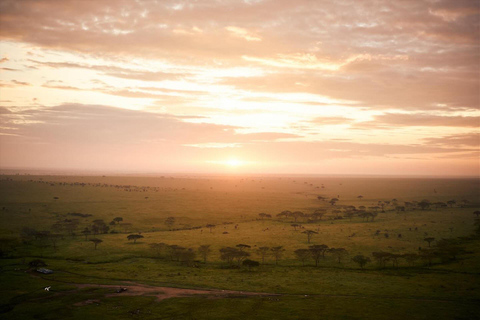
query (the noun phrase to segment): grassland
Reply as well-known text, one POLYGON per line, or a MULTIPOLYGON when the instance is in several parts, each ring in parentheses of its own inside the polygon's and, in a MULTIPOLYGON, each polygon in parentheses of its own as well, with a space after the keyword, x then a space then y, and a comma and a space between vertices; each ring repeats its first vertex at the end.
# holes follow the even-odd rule
POLYGON ((480 249, 473 212, 479 210, 479 181, 475 179, 434 179, 295 177, 215 177, 171 176, 158 177, 1 175, 0 180, 0 236, 2 240, 1 285, 2 318, 21 319, 35 318, 50 319, 82 318, 199 319, 405 319, 474 319, 478 316, 480 297, 480 249), (132 285, 132 283, 166 287, 215 289, 281 294, 277 296, 251 296, 245 295, 176 297, 159 301, 153 296, 110 295, 111 290, 96 284, 132 285), (372 252, 382 251, 398 255, 417 252, 430 246, 423 239, 433 237, 432 248, 442 239, 454 239, 459 250, 455 258, 435 256, 431 262, 420 259, 410 264, 402 258, 396 267, 389 260, 384 268, 373 261, 372 252), (282 246, 285 250, 277 265, 270 254, 264 264, 252 269, 232 266, 221 260, 219 249, 247 243, 250 259, 261 261, 257 248, 282 246), (159 256, 149 247, 153 242, 196 249, 201 245, 211 245, 211 251, 205 264, 198 254, 192 264, 173 261, 166 254, 159 256), (294 254, 295 250, 319 244, 346 249, 348 254, 340 263, 328 252, 318 266, 309 258, 304 265, 294 254), (52 225, 65 220, 79 219, 73 236, 63 229, 57 243, 21 238, 23 228, 53 232, 52 225), (108 224, 114 217, 122 217, 124 221, 110 226, 108 233, 84 236, 81 231, 100 218, 108 224), (321 220, 311 221, 301 217, 296 222, 303 226, 293 229, 294 217, 276 217, 282 211, 311 213, 319 209, 326 212, 321 220), (364 207, 379 212, 374 220, 367 221, 356 215, 349 219, 344 217, 348 206, 364 207), (33 259, 42 259, 54 273, 49 275, 39 274, 27 264, 33 259), (427 208, 402 211, 397 208, 406 202, 417 203, 427 198, 432 205, 427 208), (361 254, 372 259, 363 270, 350 258, 361 254), (127 235, 140 233, 143 237, 135 243, 127 240, 127 235), (309 244, 303 230, 316 230, 309 244), (88 237, 102 239, 96 250, 88 237), (333 205, 317 197, 340 199, 333 205), (432 204, 456 200, 446 207, 432 204), (164 223, 168 217, 175 217, 171 227, 164 223), (272 218, 260 218, 259 213, 271 214, 272 218), (52 291, 46 293, 42 287, 52 285, 52 291), (71 216, 73 212, 92 216, 71 216), (210 231, 208 224, 216 225, 210 231), (77 284, 90 284, 80 288, 77 284))

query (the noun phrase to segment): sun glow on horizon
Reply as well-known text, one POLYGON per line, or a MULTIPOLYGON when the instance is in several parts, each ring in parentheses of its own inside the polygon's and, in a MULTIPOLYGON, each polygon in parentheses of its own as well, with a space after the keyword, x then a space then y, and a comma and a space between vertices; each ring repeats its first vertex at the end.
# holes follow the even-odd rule
POLYGON ((236 167, 243 165, 244 165, 244 162, 240 160, 236 159, 230 159, 226 161, 225 164, 229 166, 236 167))
POLYGON ((249 162, 241 160, 237 158, 228 158, 230 159, 219 161, 206 161, 209 163, 214 164, 218 164, 223 165, 229 167, 235 168, 247 165, 249 162))

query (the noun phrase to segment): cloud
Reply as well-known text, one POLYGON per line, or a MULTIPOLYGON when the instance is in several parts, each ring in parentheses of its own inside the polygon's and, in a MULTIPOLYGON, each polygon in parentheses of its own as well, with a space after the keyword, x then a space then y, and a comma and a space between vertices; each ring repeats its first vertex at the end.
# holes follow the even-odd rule
POLYGON ((27 60, 34 63, 37 66, 47 66, 53 68, 71 68, 93 70, 101 72, 101 74, 118 78, 146 81, 176 80, 188 75, 184 73, 174 73, 155 71, 134 70, 110 65, 91 65, 79 63, 63 62, 40 61, 31 59, 27 60))
POLYGON ((468 133, 464 134, 459 134, 440 137, 427 138, 423 139, 425 143, 431 145, 454 146, 465 146, 476 147, 480 149, 480 133, 468 133))
POLYGON ((248 143, 262 141, 272 141, 290 138, 298 138, 298 135, 278 132, 236 133, 237 127, 204 123, 185 122, 185 120, 202 119, 198 116, 176 116, 142 111, 128 110, 104 106, 94 105, 67 104, 53 107, 20 111, 12 111, 6 108, 2 108, 2 123, 11 127, 16 127, 18 134, 26 139, 34 139, 48 143, 62 143, 81 144, 85 143, 106 144, 139 144, 147 142, 169 141, 180 144, 219 143, 248 143))
POLYGON ((480 124, 480 117, 476 116, 449 116, 426 114, 427 113, 417 114, 387 113, 373 117, 375 120, 357 123, 352 127, 365 129, 372 128, 382 128, 384 129, 402 127, 415 127, 419 126, 426 127, 455 127, 478 128, 480 124))
POLYGON ((225 28, 225 29, 235 36, 238 37, 242 38, 248 41, 261 41, 262 39, 260 37, 252 35, 247 29, 231 26, 229 26, 225 28))
POLYGON ((344 124, 348 124, 352 122, 352 119, 351 119, 344 117, 318 117, 309 121, 310 123, 322 125, 331 125, 344 124))
POLYGON ((27 82, 14 80, 9 80, 11 81, 7 82, 0 80, 0 87, 4 87, 11 88, 22 86, 31 86, 33 85, 27 82))

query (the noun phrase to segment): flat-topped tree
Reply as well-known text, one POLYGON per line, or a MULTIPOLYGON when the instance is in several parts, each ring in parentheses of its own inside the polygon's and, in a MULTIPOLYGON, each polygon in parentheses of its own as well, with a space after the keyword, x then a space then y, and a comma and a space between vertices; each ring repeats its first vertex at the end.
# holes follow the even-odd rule
POLYGON ((170 230, 172 227, 175 223, 175 218, 173 217, 168 217, 165 221, 164 223, 170 230))
POLYGON ((108 225, 107 226, 103 219, 96 219, 98 220, 94 220, 92 225, 91 228, 92 231, 94 235, 99 234, 104 234, 108 233, 109 229, 110 229, 108 225))
POLYGON ((345 248, 330 248, 329 250, 328 248, 328 252, 334 256, 337 260, 338 263, 341 263, 341 259, 347 255, 349 254, 345 248))
POLYGON ((123 221, 123 218, 121 217, 116 217, 112 220, 118 224, 123 221))
POLYGON ((261 256, 262 260, 262 264, 266 263, 265 262, 265 258, 269 255, 270 251, 270 247, 259 247, 257 250, 258 254, 261 256))
POLYGON ((292 212, 288 210, 285 210, 280 213, 276 215, 279 218, 288 218, 291 214, 292 212))
POLYGON ((216 226, 212 224, 207 224, 206 227, 209 228, 211 234, 213 228, 217 227, 216 226))
POLYGON ((291 224, 292 227, 294 227, 295 232, 297 227, 302 227, 300 226, 302 225, 298 224, 294 223, 296 224, 291 224))
POLYGON ((149 244, 149 247, 156 253, 158 257, 160 257, 165 254, 169 246, 167 244, 163 243, 153 243, 149 244))
POLYGON ((228 261, 226 262, 230 264, 235 260, 236 260, 238 264, 239 267, 243 261, 248 257, 251 255, 249 253, 236 248, 229 247, 225 247, 220 249, 220 256, 221 260, 228 261))
POLYGON ((48 237, 52 244, 55 252, 56 250, 57 252, 57 242, 64 237, 60 234, 49 234, 48 237))
POLYGON ((208 255, 211 253, 210 245, 201 245, 198 249, 199 254, 201 255, 204 261, 204 263, 206 263, 208 255))
POLYGON ((318 232, 311 230, 306 230, 301 233, 308 235, 307 236, 307 240, 309 244, 311 240, 311 238, 312 238, 314 234, 318 234, 318 232))
POLYGON ((273 257, 274 255, 275 261, 275 265, 279 264, 278 263, 278 260, 282 257, 283 253, 286 250, 282 247, 284 246, 278 246, 276 247, 272 247, 271 250, 273 257))
POLYGON ((382 251, 377 251, 379 252, 372 252, 372 255, 373 257, 377 262, 380 267, 383 268, 386 266, 387 261, 388 261, 391 259, 392 255, 391 253, 382 251))
POLYGON ((352 261, 358 264, 361 268, 363 270, 365 265, 370 262, 371 262, 371 259, 362 255, 358 255, 354 257, 353 256, 352 261))
POLYGON ((192 266, 194 265, 194 261, 196 256, 196 252, 191 248, 185 248, 185 249, 180 251, 179 254, 179 261, 187 265, 188 266, 192 266))
POLYGON ((238 250, 245 251, 245 249, 247 249, 251 248, 251 246, 244 244, 239 244, 235 246, 238 248, 240 249, 238 250))
POLYGON ((305 261, 311 257, 311 253, 309 249, 298 249, 294 251, 294 253, 298 260, 299 260, 302 262, 302 266, 304 266, 305 261))
POLYGON ((304 213, 300 211, 296 211, 292 213, 291 212, 291 216, 294 218, 294 222, 297 222, 297 219, 303 217, 304 215, 304 213))
POLYGON ((351 221, 353 217, 354 217, 356 213, 352 211, 348 211, 343 215, 351 221))
POLYGON ((324 215, 326 214, 326 210, 324 209, 319 209, 315 210, 311 215, 311 218, 316 221, 317 220, 321 220, 324 215))
POLYGON ((103 242, 103 240, 97 238, 93 238, 89 240, 94 243, 95 247, 95 251, 97 249, 97 245, 103 242))
POLYGON ((433 237, 428 237, 423 240, 427 242, 428 242, 429 247, 431 246, 431 242, 432 242, 436 239, 433 237))
POLYGON ((328 202, 332 205, 334 205, 340 200, 337 198, 333 198, 328 202))
POLYGON ((138 239, 144 238, 144 236, 139 234, 131 234, 127 236, 127 238, 129 241, 132 240, 134 241, 134 245, 138 239))
POLYGON ((418 204, 418 205, 421 209, 422 210, 429 209, 431 204, 429 200, 425 199, 421 201, 418 204))
POLYGON ((403 258, 408 262, 410 266, 414 266, 416 261, 420 258, 418 254, 412 253, 405 253, 407 254, 403 254, 403 258))
POLYGON ((429 248, 425 248, 427 249, 421 249, 419 252, 419 257, 423 260, 427 261, 429 266, 433 265, 432 264, 433 259, 435 259, 437 255, 436 252, 436 250, 429 248))
POLYGON ((315 262, 315 266, 318 266, 318 261, 319 263, 320 258, 324 257, 325 252, 328 248, 328 246, 323 244, 321 245, 315 245, 309 246, 309 250, 312 258, 313 258, 315 262))
POLYGON ((452 207, 456 204, 456 200, 452 200, 454 199, 447 201, 447 205, 451 207, 452 207))

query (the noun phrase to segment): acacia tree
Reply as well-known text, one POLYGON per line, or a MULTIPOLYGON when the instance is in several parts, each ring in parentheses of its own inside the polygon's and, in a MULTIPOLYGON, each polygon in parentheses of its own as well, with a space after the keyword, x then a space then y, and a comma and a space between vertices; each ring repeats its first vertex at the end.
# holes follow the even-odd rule
POLYGON ((381 251, 377 252, 372 252, 372 255, 377 262, 381 268, 384 268, 386 264, 386 262, 390 260, 392 255, 393 254, 386 252, 381 251))
POLYGON ((275 261, 275 265, 279 264, 278 263, 278 261, 282 256, 285 250, 283 247, 284 246, 278 246, 276 247, 272 247, 271 250, 273 257, 274 255, 275 261))
POLYGON ((123 218, 121 217, 116 217, 112 220, 118 224, 123 221, 123 218))
POLYGON ((313 258, 315 262, 315 266, 318 266, 318 263, 321 258, 324 257, 325 252, 328 248, 328 246, 323 244, 321 245, 315 245, 309 246, 309 250, 312 258, 313 258))
POLYGON ((436 239, 433 237, 428 237, 423 240, 427 242, 428 242, 429 247, 431 246, 431 242, 432 242, 436 239))
POLYGON ((63 236, 60 234, 49 234, 48 237, 52 244, 55 252, 56 250, 57 252, 57 243, 63 236))
POLYGON ((215 225, 211 224, 207 224, 206 227, 209 228, 211 234, 213 228, 215 228, 215 225))
POLYGON ((211 252, 210 245, 201 245, 198 249, 199 254, 201 255, 205 264, 207 261, 207 257, 211 252))
POLYGON ((165 254, 167 249, 168 249, 168 245, 164 243, 152 243, 148 245, 150 246, 150 247, 159 257, 165 254))
POLYGON ((304 213, 300 211, 296 211, 292 213, 291 212, 291 216, 294 218, 294 222, 296 223, 298 218, 300 218, 304 216, 304 213))
POLYGON ((285 210, 275 216, 279 217, 277 218, 283 218, 281 217, 288 218, 292 213, 292 212, 288 210, 285 210))
POLYGON ((91 232, 87 226, 83 231, 80 232, 83 233, 85 236, 85 241, 89 240, 88 239, 88 235, 90 235, 91 233, 91 232))
POLYGON ((317 209, 311 214, 311 218, 315 221, 321 220, 324 215, 326 214, 326 210, 324 209, 317 209))
POLYGON ((262 259, 262 264, 266 263, 265 262, 265 259, 268 255, 270 252, 270 247, 259 247, 257 250, 262 259))
POLYGON ((356 213, 353 211, 348 211, 345 213, 345 217, 349 219, 351 221, 353 217, 354 217, 356 213))
POLYGON ((332 206, 336 204, 336 202, 340 201, 339 200, 338 198, 332 198, 329 202, 332 206))
POLYGON ((365 265, 370 262, 371 262, 371 259, 362 255, 358 255, 354 257, 353 256, 352 261, 353 261, 358 264, 361 268, 363 270, 365 265))
POLYGON ((311 253, 309 249, 298 249, 294 251, 294 253, 298 260, 299 260, 302 262, 302 266, 304 266, 305 261, 311 257, 311 253))
POLYGON ((329 251, 327 252, 331 253, 334 257, 335 256, 339 264, 340 262, 341 264, 341 259, 348 254, 347 250, 344 248, 331 248, 327 250, 329 251))
POLYGON ((430 204, 431 204, 429 200, 425 199, 421 201, 418 204, 418 205, 421 209, 422 210, 428 209, 430 208, 430 204))
POLYGON ((167 226, 171 231, 172 226, 175 224, 175 218, 173 217, 169 217, 165 220, 164 224, 165 222, 165 226, 166 224, 167 226))
POLYGON ((93 221, 93 226, 92 224, 91 229, 94 235, 99 234, 104 234, 108 233, 109 230, 109 226, 107 226, 103 219, 98 219, 93 221))
POLYGON ((300 227, 301 227, 301 225, 294 223, 296 224, 291 224, 292 228, 293 226, 295 231, 298 230, 295 228, 300 227))
POLYGON ((103 242, 103 240, 97 238, 93 238, 89 240, 94 243, 95 247, 95 251, 97 249, 97 245, 103 242))
POLYGON ((436 252, 434 249, 428 248, 426 249, 421 249, 419 253, 420 258, 423 260, 427 261, 429 266, 431 266, 433 260, 436 256, 436 252))
POLYGON ((232 262, 236 260, 238 264, 238 266, 240 266, 243 260, 244 260, 251 255, 249 253, 236 248, 229 247, 225 247, 220 249, 220 256, 221 260, 227 261, 227 263, 231 264, 232 262))
POLYGON ((413 253, 405 253, 407 254, 403 254, 403 258, 408 262, 410 266, 414 266, 416 261, 420 258, 417 254, 413 253))
POLYGON ((178 260, 182 263, 186 264, 187 266, 191 266, 195 263, 194 262, 196 255, 195 251, 191 248, 181 248, 183 249, 178 252, 178 260))
POLYGON ((451 259, 456 261, 457 256, 462 253, 465 253, 465 248, 461 246, 459 241, 454 239, 442 239, 438 241, 437 240, 436 247, 438 251, 438 255, 441 257, 442 261, 447 261, 451 259))
POLYGON ((239 244, 235 246, 238 248, 240 249, 238 250, 245 251, 247 249, 251 248, 251 246, 244 244, 239 244))
POLYGON ((311 239, 314 234, 318 234, 318 232, 311 230, 306 230, 302 232, 302 233, 307 235, 307 239, 309 244, 310 244, 311 239))
POLYGON ((447 205, 451 207, 452 207, 456 204, 456 200, 452 200, 454 199, 447 201, 447 205))
POLYGON ((144 236, 139 234, 131 234, 127 236, 127 238, 129 241, 132 240, 134 241, 134 245, 138 239, 144 238, 144 236))
POLYGON ((180 255, 182 251, 186 249, 186 248, 176 245, 170 245, 168 247, 170 255, 170 259, 173 261, 180 261, 180 255))

